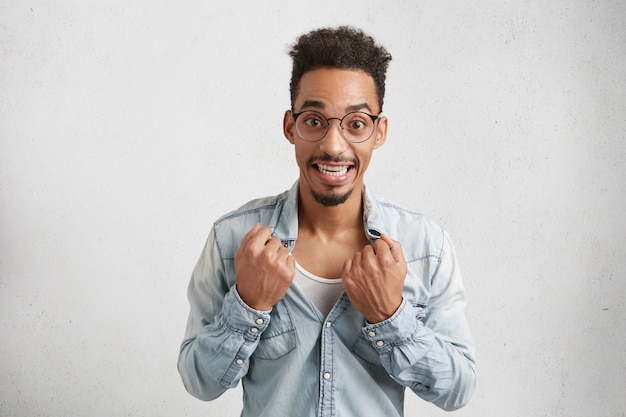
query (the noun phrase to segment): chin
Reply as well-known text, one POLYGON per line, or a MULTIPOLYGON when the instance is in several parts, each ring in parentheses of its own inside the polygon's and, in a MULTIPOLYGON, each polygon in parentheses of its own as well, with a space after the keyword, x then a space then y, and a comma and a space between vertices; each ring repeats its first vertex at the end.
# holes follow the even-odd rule
POLYGON ((318 193, 311 189, 310 190, 312 195, 315 201, 327 207, 331 207, 339 205, 345 203, 348 199, 352 193, 353 189, 351 189, 347 192, 342 194, 332 194, 334 193, 324 194, 318 193))

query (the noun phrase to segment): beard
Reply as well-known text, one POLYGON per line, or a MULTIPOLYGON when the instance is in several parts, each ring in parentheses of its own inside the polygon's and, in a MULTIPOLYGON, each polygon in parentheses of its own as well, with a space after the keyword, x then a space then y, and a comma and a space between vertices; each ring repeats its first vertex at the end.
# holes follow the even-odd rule
POLYGON ((343 194, 335 194, 331 193, 327 194, 323 194, 315 192, 314 190, 310 188, 310 191, 315 201, 327 207, 331 207, 336 206, 342 204, 349 198, 352 193, 353 189, 350 190, 343 194))

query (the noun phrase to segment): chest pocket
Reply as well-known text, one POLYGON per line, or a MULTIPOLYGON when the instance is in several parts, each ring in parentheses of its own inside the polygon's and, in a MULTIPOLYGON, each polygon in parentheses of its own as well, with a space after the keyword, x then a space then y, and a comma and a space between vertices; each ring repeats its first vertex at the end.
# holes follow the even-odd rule
POLYGON ((257 359, 274 360, 279 359, 291 351, 296 347, 296 334, 292 319, 288 309, 284 302, 282 301, 275 305, 270 315, 270 322, 267 328, 262 334, 258 345, 252 356, 257 359))

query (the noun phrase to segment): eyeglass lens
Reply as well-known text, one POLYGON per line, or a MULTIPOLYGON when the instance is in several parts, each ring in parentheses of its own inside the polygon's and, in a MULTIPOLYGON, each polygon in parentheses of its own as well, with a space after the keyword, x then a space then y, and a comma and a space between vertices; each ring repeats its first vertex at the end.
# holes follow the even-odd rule
MULTIPOLYGON (((340 121, 340 132, 345 139, 351 142, 363 142, 370 138, 373 133, 375 124, 371 116, 363 112, 352 112, 345 115, 340 121)), ((317 141, 322 139, 328 131, 330 122, 323 114, 315 111, 305 111, 297 115, 296 122, 296 129, 301 138, 308 141, 317 141)))

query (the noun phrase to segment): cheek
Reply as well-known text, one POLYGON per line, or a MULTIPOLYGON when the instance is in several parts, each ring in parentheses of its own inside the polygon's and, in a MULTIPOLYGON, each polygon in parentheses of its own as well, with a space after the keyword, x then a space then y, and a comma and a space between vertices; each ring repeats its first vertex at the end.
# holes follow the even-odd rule
POLYGON ((368 167, 370 162, 372 158, 373 149, 371 148, 366 149, 368 150, 362 150, 359 154, 358 152, 357 157, 359 161, 360 169, 364 170, 368 167))
POLYGON ((307 146, 303 146, 300 144, 296 144, 294 147, 294 151, 297 164, 301 167, 304 167, 307 163, 307 162, 310 157, 311 153, 306 147, 307 146))

